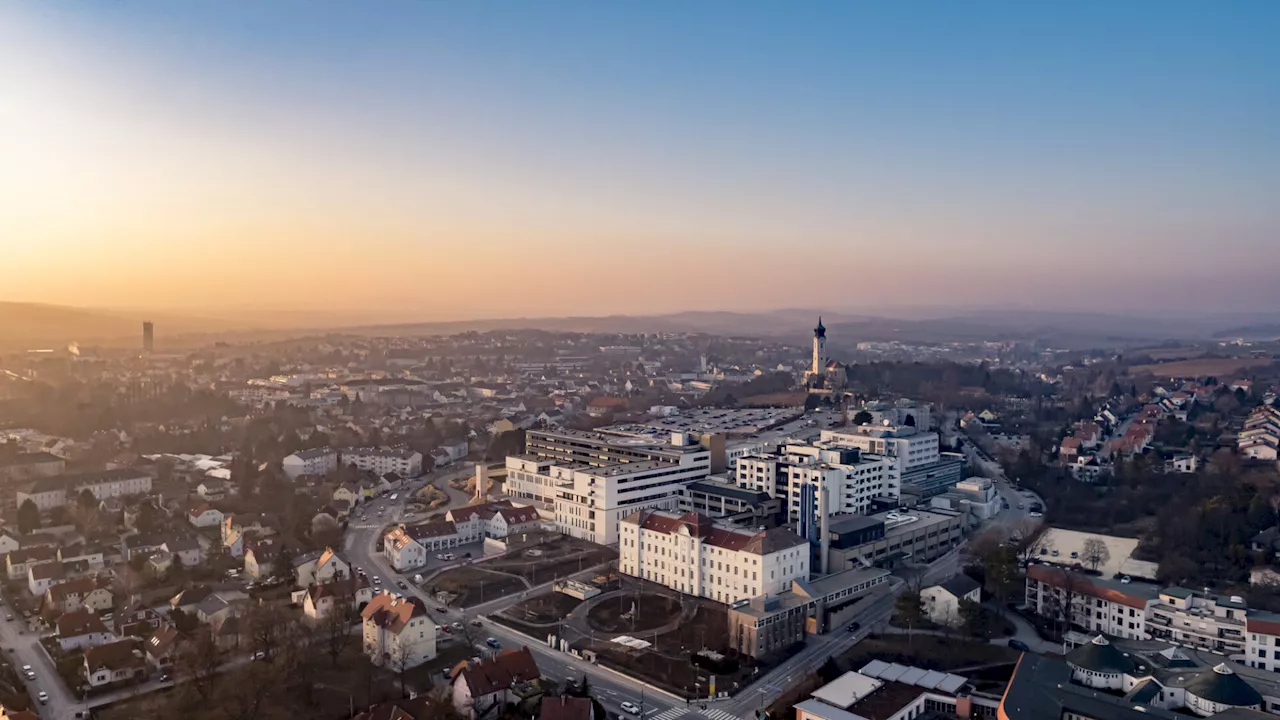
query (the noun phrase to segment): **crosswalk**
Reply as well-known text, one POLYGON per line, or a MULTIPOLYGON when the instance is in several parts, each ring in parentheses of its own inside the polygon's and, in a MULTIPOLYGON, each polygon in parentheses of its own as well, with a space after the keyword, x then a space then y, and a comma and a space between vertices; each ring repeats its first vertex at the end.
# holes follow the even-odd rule
POLYGON ((674 707, 660 713, 645 716, 645 720, 699 720, 700 717, 712 720, 742 720, 742 718, 725 711, 714 708, 702 710, 696 705, 688 707, 674 707))

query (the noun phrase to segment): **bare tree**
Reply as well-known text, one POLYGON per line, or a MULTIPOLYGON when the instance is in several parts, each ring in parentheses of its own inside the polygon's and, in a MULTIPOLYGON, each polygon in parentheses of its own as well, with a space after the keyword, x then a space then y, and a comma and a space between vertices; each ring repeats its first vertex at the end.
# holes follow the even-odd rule
POLYGON ((279 690, 283 676, 279 673, 279 669, 269 665, 265 666, 254 662, 229 672, 227 680, 236 691, 219 694, 217 705, 228 720, 256 720, 265 714, 273 694, 279 690))
POLYGON ((385 654, 386 666, 396 674, 402 698, 406 696, 405 683, 405 678, 409 665, 409 652, 407 646, 404 642, 397 641, 394 645, 390 646, 385 654))
POLYGON ((1081 558, 1092 570, 1097 571, 1099 565, 1104 565, 1110 561, 1110 553, 1106 543, 1097 538, 1087 538, 1082 547, 1081 558))
POLYGON ((200 628, 189 651, 179 655, 179 670, 189 678, 187 685, 195 692, 200 701, 205 702, 214 696, 218 679, 218 674, 225 657, 211 630, 207 628, 200 628))
POLYGON ((246 628, 253 652, 262 654, 262 659, 268 663, 272 662, 287 626, 289 619, 281 609, 273 605, 260 604, 252 606, 245 617, 246 628))
POLYGON ((337 667, 341 657, 349 646, 354 609, 351 596, 340 591, 334 598, 328 613, 320 625, 320 639, 325 651, 330 656, 332 667, 337 667))
POLYGON ((281 677, 290 683, 299 701, 305 706, 312 706, 314 702, 315 677, 318 669, 316 656, 313 650, 319 632, 317 628, 308 623, 291 620, 281 633, 279 661, 281 677))
POLYGON ((1057 568, 1054 574, 1053 580, 1049 584, 1052 590, 1049 594, 1049 611, 1058 626, 1059 634, 1064 634, 1070 627, 1079 610, 1083 581, 1079 576, 1065 568, 1057 568))

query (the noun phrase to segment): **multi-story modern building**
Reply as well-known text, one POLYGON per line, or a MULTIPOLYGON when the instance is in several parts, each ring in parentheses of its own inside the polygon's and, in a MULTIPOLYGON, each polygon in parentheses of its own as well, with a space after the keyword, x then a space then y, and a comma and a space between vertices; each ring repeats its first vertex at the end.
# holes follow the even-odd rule
POLYGON ((338 455, 336 450, 327 447, 300 451, 284 458, 282 462, 283 471, 291 480, 303 475, 314 475, 323 476, 337 469, 338 455))
POLYGON ((364 448, 348 448, 340 451, 340 460, 342 464, 354 466, 359 470, 373 472, 380 476, 393 472, 398 474, 403 478, 416 478, 422 474, 422 454, 408 449, 364 448))
POLYGON ((733 483, 709 477, 683 486, 679 500, 679 509, 682 513, 693 512, 734 523, 756 526, 777 524, 783 504, 779 498, 771 497, 768 493, 746 489, 733 483))
POLYGON ((935 508, 912 508, 898 511, 890 511, 864 516, 850 516, 831 519, 827 529, 827 555, 828 571, 835 572, 846 568, 872 566, 893 568, 909 560, 916 563, 932 562, 960 544, 967 524, 967 514, 935 508))
POLYGON ((628 435, 567 430, 530 430, 526 440, 526 455, 508 457, 506 490, 509 495, 531 501, 535 506, 552 511, 560 531, 571 536, 602 544, 617 543, 618 522, 624 517, 642 509, 677 510, 682 486, 709 476, 712 451, 702 444, 703 439, 686 433, 672 433, 669 443, 628 435))
POLYGON ((909 425, 885 426, 866 425, 835 430, 823 430, 820 437, 821 441, 833 446, 854 447, 866 452, 889 459, 897 490, 894 496, 909 495, 922 499, 945 492, 964 478, 964 457, 958 453, 941 453, 939 435, 934 432, 926 432, 909 425))
POLYGON ((624 573, 662 584, 680 592, 729 604, 763 595, 774 595, 788 591, 793 580, 809 580, 809 544, 786 528, 755 531, 715 524, 711 518, 695 513, 681 514, 659 511, 635 512, 622 521, 619 544, 619 569, 624 573))
POLYGON ((868 605, 859 601, 887 585, 890 572, 874 568, 854 568, 811 581, 793 580, 787 591, 769 596, 764 595, 731 604, 728 610, 729 646, 748 656, 760 657, 781 651, 804 639, 806 634, 820 634, 842 627, 868 605))
POLYGON ((747 489, 783 499, 787 521, 802 523, 802 535, 809 522, 818 522, 817 493, 824 488, 828 493, 827 515, 867 513, 876 498, 897 499, 891 462, 887 458, 863 454, 859 449, 821 444, 813 445, 787 444, 773 453, 751 455, 740 458, 735 469, 737 484, 747 489))
POLYGON ((385 591, 371 599, 361 612, 363 645, 364 653, 374 665, 385 666, 397 670, 416 666, 435 657, 437 641, 434 622, 429 618, 425 604, 417 598, 405 597, 385 591))

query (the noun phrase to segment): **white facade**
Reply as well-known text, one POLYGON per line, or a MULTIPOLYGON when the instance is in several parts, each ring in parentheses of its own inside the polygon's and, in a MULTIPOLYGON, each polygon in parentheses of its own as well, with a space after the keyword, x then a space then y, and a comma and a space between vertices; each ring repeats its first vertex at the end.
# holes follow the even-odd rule
POLYGON ((325 475, 337 469, 338 456, 336 451, 330 448, 319 448, 317 449, 306 450, 287 456, 282 462, 282 469, 291 480, 303 475, 325 475))
POLYGON ((550 474, 554 465, 550 459, 521 456, 507 456, 506 461, 506 475, 504 493, 511 497, 531 501, 543 507, 552 508, 556 497, 557 479, 550 474))
POLYGON ((658 583, 677 591, 729 604, 764 595, 776 595, 790 590, 793 580, 809 580, 809 544, 783 527, 760 532, 714 525, 710 518, 691 513, 682 516, 674 513, 656 511, 633 514, 621 524, 619 547, 619 571, 658 583))
POLYGON ((683 455, 679 465, 656 462, 625 463, 608 467, 586 470, 553 469, 562 471, 554 506, 557 526, 563 534, 610 546, 618 541, 618 527, 623 518, 637 511, 647 509, 676 510, 679 504, 679 489, 691 482, 710 476, 710 455, 708 451, 683 455))
POLYGON ((437 641, 434 621, 428 617, 425 605, 418 598, 405 598, 386 591, 372 598, 361 613, 363 649, 365 654, 374 665, 385 666, 395 669, 414 667, 434 658, 437 653, 437 641))
POLYGON ((118 469, 100 472, 50 477, 37 480, 29 490, 16 492, 16 501, 19 507, 29 498, 42 512, 65 505, 69 499, 73 500, 84 490, 89 490, 97 500, 149 493, 152 485, 152 477, 144 472, 128 469, 118 469))
POLYGON ((829 494, 828 514, 865 514, 871 510, 871 501, 876 498, 898 498, 899 486, 896 464, 889 458, 864 454, 856 449, 824 445, 790 444, 769 455, 757 454, 740 457, 735 470, 736 483, 741 487, 784 499, 789 520, 798 520, 802 509, 802 496, 806 485, 815 487, 815 492, 825 487, 829 494))
POLYGON ((394 472, 405 478, 416 478, 422 474, 422 454, 415 451, 366 448, 343 449, 341 456, 341 463, 355 467, 360 470, 373 472, 379 476, 394 472))
POLYGON ((902 471, 906 471, 941 460, 939 437, 935 432, 919 432, 914 428, 903 426, 872 426, 868 425, 850 429, 832 430, 823 430, 820 437, 821 441, 832 445, 857 448, 866 453, 897 458, 902 471))

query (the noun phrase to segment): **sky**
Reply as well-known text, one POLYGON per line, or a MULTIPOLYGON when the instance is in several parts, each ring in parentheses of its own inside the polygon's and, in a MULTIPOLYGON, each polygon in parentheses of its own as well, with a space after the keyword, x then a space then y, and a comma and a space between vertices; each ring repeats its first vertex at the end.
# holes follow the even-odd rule
POLYGON ((890 306, 969 306, 1091 310, 1280 310, 1280 2, 1039 3, 511 2, 273 0, 269 2, 72 0, 49 3, 0 0, 0 301, 213 312, 228 308, 382 313, 395 320, 818 307, 849 311, 890 306))

